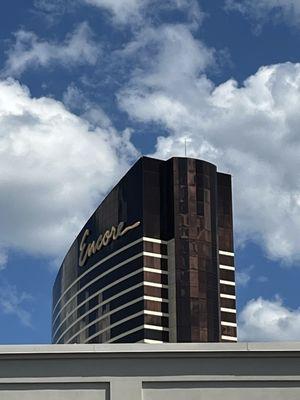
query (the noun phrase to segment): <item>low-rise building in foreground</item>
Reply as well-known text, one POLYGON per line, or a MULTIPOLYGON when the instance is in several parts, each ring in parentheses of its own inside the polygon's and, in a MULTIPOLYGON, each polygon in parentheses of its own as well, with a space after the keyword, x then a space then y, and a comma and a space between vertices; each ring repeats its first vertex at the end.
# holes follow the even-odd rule
POLYGON ((237 343, 141 344, 133 344, 60 345, 32 346, 0 346, 0 400, 154 400, 300 400, 300 343, 237 343))

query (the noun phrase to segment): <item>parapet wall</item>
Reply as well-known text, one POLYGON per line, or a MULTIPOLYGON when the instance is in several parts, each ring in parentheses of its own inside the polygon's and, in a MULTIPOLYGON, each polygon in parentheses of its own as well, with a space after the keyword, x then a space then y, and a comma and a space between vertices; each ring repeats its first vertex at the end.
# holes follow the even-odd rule
POLYGON ((300 343, 255 343, 175 344, 73 345, 19 346, 0 346, 0 400, 118 400, 239 400, 293 400, 300 399, 300 343))

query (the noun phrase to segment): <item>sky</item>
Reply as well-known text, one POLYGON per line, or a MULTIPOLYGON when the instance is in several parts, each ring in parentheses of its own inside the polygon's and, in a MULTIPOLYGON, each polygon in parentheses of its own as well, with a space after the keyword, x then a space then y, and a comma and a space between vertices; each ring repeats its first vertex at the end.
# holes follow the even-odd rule
POLYGON ((184 143, 186 139, 188 156, 207 160, 217 165, 219 170, 233 175, 234 217, 239 341, 300 340, 300 92, 300 0, 126 0, 10 0, 1 2, 0 21, 0 344, 50 343, 51 291, 57 271, 66 252, 89 216, 110 190, 142 154, 164 159, 184 155, 184 143))

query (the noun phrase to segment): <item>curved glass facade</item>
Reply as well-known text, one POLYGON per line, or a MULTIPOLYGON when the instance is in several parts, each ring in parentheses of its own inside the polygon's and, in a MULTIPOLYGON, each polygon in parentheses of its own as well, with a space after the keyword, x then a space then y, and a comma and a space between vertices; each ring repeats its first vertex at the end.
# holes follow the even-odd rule
POLYGON ((129 171, 104 200, 84 226, 64 259, 53 288, 52 335, 53 343, 153 342, 180 341, 210 341, 233 340, 236 336, 235 304, 231 203, 231 189, 229 176, 217 173, 214 165, 198 160, 174 158, 166 162, 143 157, 129 171), (223 266, 219 265, 221 257, 229 258, 223 266), (222 207, 217 208, 217 200, 223 196, 222 207), (218 179, 222 184, 225 189, 218 185, 218 179), (221 241, 223 249, 218 248, 221 241), (227 254, 220 255, 221 250, 227 254))

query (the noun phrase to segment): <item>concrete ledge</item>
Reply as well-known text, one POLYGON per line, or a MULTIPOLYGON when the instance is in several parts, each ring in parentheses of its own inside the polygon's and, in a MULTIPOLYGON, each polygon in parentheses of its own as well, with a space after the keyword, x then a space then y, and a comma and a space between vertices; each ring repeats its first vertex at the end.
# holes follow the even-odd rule
POLYGON ((60 400, 70 400, 76 398, 83 400, 197 400, 201 399, 220 400, 293 400, 300 399, 300 342, 288 342, 284 343, 222 343, 134 344, 61 345, 0 346, 0 400, 50 400, 54 398, 60 400))
POLYGON ((68 354, 81 355, 95 354, 99 356, 108 354, 120 356, 125 355, 126 357, 130 354, 136 356, 140 354, 147 355, 154 353, 163 353, 167 356, 173 353, 177 355, 181 353, 187 354, 200 353, 213 353, 216 355, 219 353, 245 353, 250 352, 265 353, 274 352, 272 353, 289 352, 300 352, 300 342, 246 342, 238 343, 174 343, 152 344, 143 344, 139 343, 133 344, 93 344, 45 345, 0 345, 0 358, 9 355, 51 355, 64 355, 68 354))

